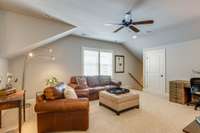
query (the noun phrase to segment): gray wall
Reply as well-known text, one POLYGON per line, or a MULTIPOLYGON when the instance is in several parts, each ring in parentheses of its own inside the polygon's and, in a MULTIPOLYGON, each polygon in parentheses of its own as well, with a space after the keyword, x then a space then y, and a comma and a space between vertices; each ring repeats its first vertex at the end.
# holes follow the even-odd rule
POLYGON ((4 88, 7 80, 7 74, 8 64, 7 59, 0 57, 0 78, 2 81, 0 84, 0 89, 4 88))
POLYGON ((181 43, 175 44, 173 45, 175 46, 170 46, 166 47, 166 52, 167 58, 166 56, 167 64, 167 81, 179 79, 182 80, 189 80, 191 77, 196 76, 200 76, 200 75, 195 75, 192 73, 192 69, 199 70, 200 72, 200 39, 197 40, 189 41, 181 43))
POLYGON ((167 45, 160 47, 155 47, 158 48, 166 48, 166 90, 168 93, 169 85, 169 81, 174 80, 190 80, 190 78, 196 76, 200 77, 200 75, 196 75, 192 73, 192 71, 193 69, 198 70, 200 71, 200 39, 195 40, 189 41, 167 45))
MULTIPOLYGON (((35 92, 38 91, 43 90, 45 86, 45 80, 52 75, 57 77, 61 81, 68 82, 71 76, 76 75, 82 75, 81 55, 81 51, 82 47, 88 47, 105 49, 112 50, 115 55, 125 55, 125 73, 119 74, 114 73, 113 78, 122 81, 124 86, 132 88, 138 87, 129 76, 128 73, 129 72, 133 73, 137 78, 138 80, 142 80, 142 63, 129 52, 125 47, 120 44, 117 44, 108 42, 100 41, 89 39, 74 36, 70 36, 59 40, 47 46, 53 49, 56 57, 56 61, 52 62, 53 61, 36 58, 29 60, 27 68, 26 82, 25 86, 27 90, 27 98, 35 98, 35 92)), ((17 77, 21 78, 22 71, 23 57, 17 57, 9 60, 9 71, 17 77)), ((35 50, 35 52, 41 54, 45 54, 44 48, 40 48, 35 50)), ((21 81, 16 86, 20 88, 21 81)))

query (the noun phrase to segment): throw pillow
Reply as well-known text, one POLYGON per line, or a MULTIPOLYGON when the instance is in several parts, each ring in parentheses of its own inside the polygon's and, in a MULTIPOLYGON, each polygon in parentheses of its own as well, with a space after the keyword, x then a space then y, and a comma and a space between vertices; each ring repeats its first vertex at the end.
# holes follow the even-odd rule
POLYGON ((82 89, 88 88, 87 81, 85 77, 83 76, 77 76, 76 79, 78 86, 80 86, 81 90, 82 89))
POLYGON ((74 89, 69 86, 66 86, 65 90, 64 91, 64 95, 66 99, 78 99, 78 98, 74 90, 74 89))
POLYGON ((64 91, 66 87, 66 84, 63 82, 58 83, 55 87, 56 91, 56 93, 57 97, 60 98, 64 98, 64 91))

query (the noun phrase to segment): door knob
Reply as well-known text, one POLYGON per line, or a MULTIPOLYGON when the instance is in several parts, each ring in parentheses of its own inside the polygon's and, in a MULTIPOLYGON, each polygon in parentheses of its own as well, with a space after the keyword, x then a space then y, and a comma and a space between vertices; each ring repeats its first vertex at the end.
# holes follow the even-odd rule
POLYGON ((164 75, 161 75, 161 77, 164 77, 164 75))

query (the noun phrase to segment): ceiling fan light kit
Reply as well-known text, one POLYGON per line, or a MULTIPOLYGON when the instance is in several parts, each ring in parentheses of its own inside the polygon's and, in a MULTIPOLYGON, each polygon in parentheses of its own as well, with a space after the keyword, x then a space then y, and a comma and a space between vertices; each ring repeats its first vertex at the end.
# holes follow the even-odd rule
POLYGON ((115 25, 120 26, 119 28, 113 31, 113 33, 117 33, 118 32, 124 28, 128 28, 137 33, 141 31, 135 26, 140 25, 152 24, 155 22, 152 20, 136 21, 136 22, 133 21, 131 11, 130 11, 126 13, 124 18, 121 23, 115 24, 104 24, 107 26, 115 25))

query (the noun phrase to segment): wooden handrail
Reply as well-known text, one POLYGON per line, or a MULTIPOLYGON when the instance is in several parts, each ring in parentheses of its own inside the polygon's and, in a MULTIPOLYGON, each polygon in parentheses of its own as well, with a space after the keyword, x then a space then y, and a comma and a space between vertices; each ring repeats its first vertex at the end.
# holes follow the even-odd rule
POLYGON ((133 80, 141 87, 143 88, 143 85, 134 77, 132 73, 128 73, 133 80))

